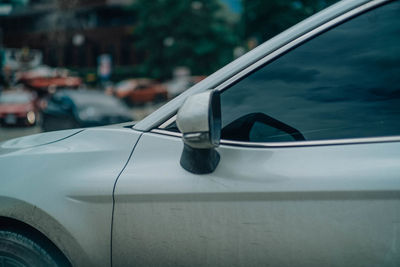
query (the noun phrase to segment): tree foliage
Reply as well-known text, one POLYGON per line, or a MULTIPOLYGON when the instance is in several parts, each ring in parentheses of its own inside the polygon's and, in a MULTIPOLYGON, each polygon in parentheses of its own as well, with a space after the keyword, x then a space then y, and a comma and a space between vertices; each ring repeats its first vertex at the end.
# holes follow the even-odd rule
POLYGON ((329 5, 337 1, 338 0, 271 0, 267 1, 259 0, 242 0, 243 2, 242 30, 245 38, 255 38, 260 42, 265 41, 300 21, 317 12, 329 5))
POLYGON ((231 26, 223 17, 218 15, 218 11, 222 8, 218 0, 201 0, 197 1, 187 0, 137 0, 134 7, 137 15, 137 22, 134 30, 135 42, 135 49, 142 59, 141 69, 143 74, 156 78, 169 78, 174 67, 185 66, 189 68, 193 74, 202 75, 207 75, 211 73, 232 60, 232 52, 233 48, 236 43, 236 39, 231 26))

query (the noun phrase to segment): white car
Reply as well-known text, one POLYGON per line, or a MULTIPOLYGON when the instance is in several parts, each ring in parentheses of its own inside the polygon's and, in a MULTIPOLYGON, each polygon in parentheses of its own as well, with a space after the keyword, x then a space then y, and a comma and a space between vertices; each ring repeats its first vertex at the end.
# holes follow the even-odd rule
POLYGON ((213 74, 138 123, 46 133, 7 141, 0 144, 0 266, 274 266, 400 266, 400 1, 355 0, 340 2, 293 27, 265 43, 213 74))

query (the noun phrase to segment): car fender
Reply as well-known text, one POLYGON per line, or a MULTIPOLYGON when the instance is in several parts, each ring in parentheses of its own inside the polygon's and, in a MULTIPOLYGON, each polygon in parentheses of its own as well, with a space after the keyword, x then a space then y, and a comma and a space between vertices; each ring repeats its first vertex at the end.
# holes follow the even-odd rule
MULTIPOLYGON (((73 266, 87 266, 90 262, 88 256, 74 237, 56 220, 44 211, 36 206, 21 200, 13 198, 0 196, 0 216, 7 218, 13 219, 28 225, 42 233, 47 238, 60 250, 73 266)), ((1 224, 2 218, 1 217, 0 222, 1 224)))
POLYGON ((111 261, 110 249, 113 199, 112 195, 115 183, 130 157, 141 133, 134 130, 117 125, 108 127, 89 128, 62 140, 42 145, 13 147, 10 142, 7 148, 0 149, 0 194, 6 201, 1 203, 0 216, 14 218, 30 225, 47 236, 69 259, 73 259, 73 266, 109 266, 111 261))

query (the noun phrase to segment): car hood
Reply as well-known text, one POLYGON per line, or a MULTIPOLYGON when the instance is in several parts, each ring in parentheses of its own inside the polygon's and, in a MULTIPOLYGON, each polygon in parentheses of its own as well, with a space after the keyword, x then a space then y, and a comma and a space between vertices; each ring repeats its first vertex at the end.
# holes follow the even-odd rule
POLYGON ((49 132, 32 135, 13 139, 0 143, 0 151, 2 150, 17 149, 21 149, 33 147, 53 143, 58 141, 63 140, 76 134, 84 130, 81 129, 74 129, 72 130, 68 130, 49 132))
POLYGON ((30 103, 23 103, 21 104, 1 104, 0 107, 0 113, 10 113, 25 112, 33 109, 33 105, 30 103))

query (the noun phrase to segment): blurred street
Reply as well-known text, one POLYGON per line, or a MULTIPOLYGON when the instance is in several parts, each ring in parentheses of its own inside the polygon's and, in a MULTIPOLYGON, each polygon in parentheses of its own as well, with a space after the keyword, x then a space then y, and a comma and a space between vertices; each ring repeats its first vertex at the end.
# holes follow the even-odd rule
MULTIPOLYGON (((36 125, 32 127, 25 127, 11 126, 3 127, 5 126, 0 126, 0 142, 15 138, 34 134, 41 133, 42 131, 41 127, 38 125, 36 125)), ((139 120, 143 118, 164 104, 165 103, 159 103, 155 104, 148 104, 143 106, 131 108, 131 111, 136 120, 139 120)))
POLYGON ((13 138, 47 131, 100 126, 140 120, 163 104, 177 96, 228 63, 275 35, 338 0, 285 1, 239 0, 184 0, 180 1, 112 0, 8 0, 0 1, 0 142, 13 138))
POLYGON ((41 132, 41 128, 39 126, 35 126, 33 127, 1 127, 0 130, 0 142, 14 138, 20 137, 33 134, 39 133, 41 132))

